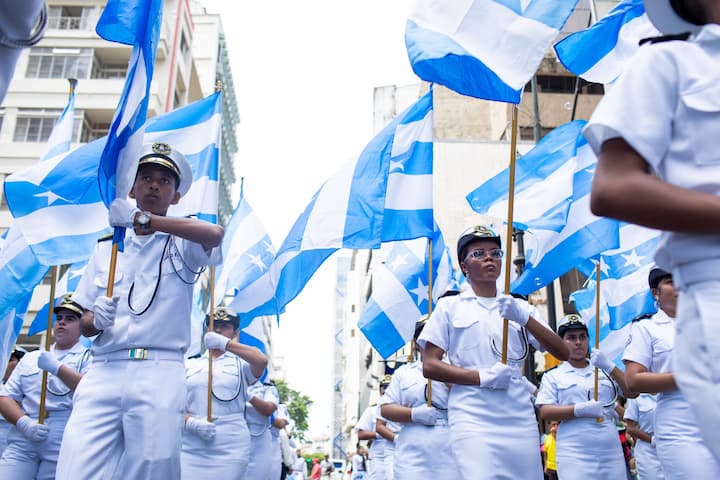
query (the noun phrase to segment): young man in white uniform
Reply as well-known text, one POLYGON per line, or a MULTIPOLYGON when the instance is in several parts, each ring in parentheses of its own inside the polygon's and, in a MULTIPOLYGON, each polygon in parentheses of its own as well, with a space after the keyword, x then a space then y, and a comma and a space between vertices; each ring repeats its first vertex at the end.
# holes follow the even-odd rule
POLYGON ((274 458, 272 447, 271 421, 270 417, 277 411, 279 403, 279 395, 274 385, 257 382, 249 387, 246 414, 246 418, 251 437, 250 459, 247 470, 246 478, 252 478, 260 480, 265 480, 269 478, 273 469, 274 458))
MULTIPOLYGON (((368 450, 368 461, 366 461, 367 471, 365 475, 365 479, 376 480, 386 480, 385 450, 390 441, 377 432, 377 421, 380 416, 380 406, 376 404, 368 406, 363 412, 355 426, 359 440, 371 441, 368 450)), ((390 376, 386 376, 379 382, 379 390, 380 396, 384 395, 385 390, 389 384, 390 376)))
POLYGON ((109 219, 112 226, 128 227, 122 252, 118 254, 112 299, 106 296, 112 244, 108 241, 99 242, 73 297, 87 310, 82 319, 83 334, 88 337, 97 335, 92 344, 93 364, 76 393, 74 413, 69 420, 58 463, 57 480, 180 478, 180 452, 185 406, 185 376, 184 355, 190 341, 190 316, 194 283, 207 265, 220 263, 223 230, 220 226, 192 218, 166 217, 167 209, 189 190, 192 179, 191 167, 183 155, 165 143, 155 143, 143 147, 134 184, 130 193, 137 206, 124 199, 115 199, 110 206, 109 219))
POLYGON ((717 150, 720 112, 720 0, 645 0, 646 12, 653 23, 663 34, 681 34, 642 47, 596 109, 584 133, 590 145, 599 156, 591 197, 591 207, 594 213, 666 231, 655 256, 658 266, 672 273, 680 295, 673 369, 679 386, 692 409, 704 438, 714 455, 720 460, 720 380, 720 323, 716 317, 720 307, 720 159, 717 150))
POLYGON ((18 480, 49 480, 55 478, 56 465, 64 430, 73 406, 73 392, 86 369, 88 362, 88 349, 79 342, 80 332, 80 318, 83 312, 81 307, 66 296, 54 310, 56 319, 53 330, 56 341, 49 351, 36 350, 24 356, 0 391, 0 411, 7 420, 15 426, 8 435, 8 444, 0 459, 0 478, 18 480), (43 368, 49 372, 47 386, 45 408, 47 415, 42 425, 38 423, 43 368))
POLYGON ((655 394, 643 393, 636 398, 627 399, 623 416, 624 421, 627 426, 627 431, 635 440, 634 452, 639 479, 665 480, 663 469, 659 459, 653 439, 654 431, 655 407, 657 402, 655 394))

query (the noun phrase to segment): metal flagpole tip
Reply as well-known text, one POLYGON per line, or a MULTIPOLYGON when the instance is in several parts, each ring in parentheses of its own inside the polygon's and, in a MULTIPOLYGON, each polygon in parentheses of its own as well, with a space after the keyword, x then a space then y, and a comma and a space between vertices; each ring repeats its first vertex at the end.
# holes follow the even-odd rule
POLYGON ((698 33, 704 24, 703 13, 695 11, 682 0, 643 0, 644 6, 648 17, 653 25, 663 34, 680 34, 688 32, 692 34, 698 33))

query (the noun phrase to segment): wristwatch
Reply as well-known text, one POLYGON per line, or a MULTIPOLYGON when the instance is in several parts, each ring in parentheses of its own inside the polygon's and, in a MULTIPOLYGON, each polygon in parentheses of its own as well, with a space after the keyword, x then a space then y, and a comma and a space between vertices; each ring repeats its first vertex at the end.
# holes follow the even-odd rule
POLYGON ((151 212, 147 211, 142 211, 136 216, 136 221, 137 227, 141 230, 146 231, 150 229, 151 219, 151 212))

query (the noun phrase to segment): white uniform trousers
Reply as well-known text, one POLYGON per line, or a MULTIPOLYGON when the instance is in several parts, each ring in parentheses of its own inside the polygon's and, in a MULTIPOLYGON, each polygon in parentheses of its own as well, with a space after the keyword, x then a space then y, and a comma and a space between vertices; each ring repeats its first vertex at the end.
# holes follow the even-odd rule
POLYGON ((270 475, 271 459, 271 447, 272 449, 271 434, 268 428, 263 433, 257 436, 251 436, 250 447, 250 455, 246 475, 246 479, 253 479, 264 480, 270 475))
POLYGON ((250 454, 250 438, 243 412, 231 415, 222 416, 212 421, 216 426, 216 435, 212 440, 206 441, 196 435, 185 432, 183 438, 181 457, 181 479, 186 480, 198 480, 210 478, 226 480, 243 480, 245 476, 250 454))
POLYGON ((180 353, 176 360, 164 359, 132 360, 104 360, 102 356, 97 356, 75 391, 73 412, 67 425, 65 439, 61 446, 56 479, 61 480, 142 480, 159 478, 180 479, 180 455, 185 403, 185 367, 180 353))
POLYGON ((720 416, 717 409, 720 404, 720 331, 720 319, 717 314, 720 310, 720 281, 703 282, 683 287, 681 279, 680 284, 682 289, 678 301, 678 314, 676 322, 676 336, 673 360, 673 370, 678 384, 694 415, 705 443, 718 462, 720 462, 720 416))
POLYGON ((53 480, 55 476, 57 461, 64 430, 70 414, 70 410, 50 412, 44 423, 49 427, 49 433, 47 439, 41 442, 34 442, 28 439, 15 427, 11 428, 8 437, 8 444, 0 459, 0 479, 25 480, 53 480))
POLYGON ((663 469, 657 454, 656 448, 649 443, 638 439, 634 449, 634 454, 636 461, 639 480, 661 480, 665 479, 663 469))
POLYGON ((0 456, 4 450, 7 444, 7 437, 13 425, 6 421, 4 418, 0 417, 0 456))
POLYGON ((270 464, 268 472, 267 480, 279 480, 281 475, 282 467, 282 456, 278 437, 271 434, 271 453, 270 464))

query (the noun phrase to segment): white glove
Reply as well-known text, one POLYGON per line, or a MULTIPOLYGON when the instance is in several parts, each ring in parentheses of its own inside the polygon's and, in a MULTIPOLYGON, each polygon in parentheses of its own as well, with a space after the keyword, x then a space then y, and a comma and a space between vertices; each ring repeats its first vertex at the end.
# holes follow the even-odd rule
POLYGON ((590 361, 591 366, 598 368, 609 374, 615 368, 615 364, 604 354, 599 350, 596 349, 591 352, 591 356, 590 361))
POLYGON ((424 404, 419 406, 411 408, 411 416, 412 422, 421 424, 429 426, 434 426, 439 417, 438 410, 434 407, 424 404))
POLYGON ((479 370, 480 380, 480 387, 494 389, 507 389, 509 385, 513 372, 512 368, 507 365, 497 361, 491 368, 479 370))
POLYGON ((655 434, 652 434, 651 436, 651 440, 650 445, 651 443, 652 448, 656 449, 656 445, 655 434))
POLYGON ((114 325, 115 317, 119 300, 118 295, 112 298, 104 296, 100 296, 95 300, 93 308, 94 317, 93 322, 94 327, 98 330, 104 330, 114 325))
POLYGON ((574 416, 580 418, 594 418, 603 417, 604 411, 604 407, 599 401, 591 400, 589 401, 581 402, 574 404, 574 416))
POLYGON ((213 332, 207 332, 204 337, 204 342, 207 349, 211 349, 225 351, 228 343, 230 339, 220 334, 213 332))
POLYGON ((510 295, 502 295, 498 300, 499 312, 502 317, 517 324, 522 327, 526 325, 530 317, 531 310, 528 304, 521 300, 513 297, 510 295))
POLYGON ((53 375, 57 376, 61 363, 57 359, 54 354, 48 351, 41 351, 38 360, 38 367, 43 370, 44 370, 53 375))
POLYGON ((397 443, 399 438, 399 433, 395 433, 392 441, 394 442, 392 443, 397 443))
POLYGON ((201 418, 195 417, 190 417, 186 420, 185 429, 191 433, 201 438, 206 441, 209 441, 213 439, 216 433, 216 425, 213 423, 201 418))
POLYGON ((112 201, 109 207, 109 222, 111 226, 117 227, 134 228, 135 216, 140 210, 128 200, 120 198, 117 198, 112 201))
POLYGON ((43 441, 48 437, 49 429, 48 425, 40 424, 30 418, 29 416, 25 415, 16 421, 16 428, 28 439, 34 442, 39 442, 43 441))

